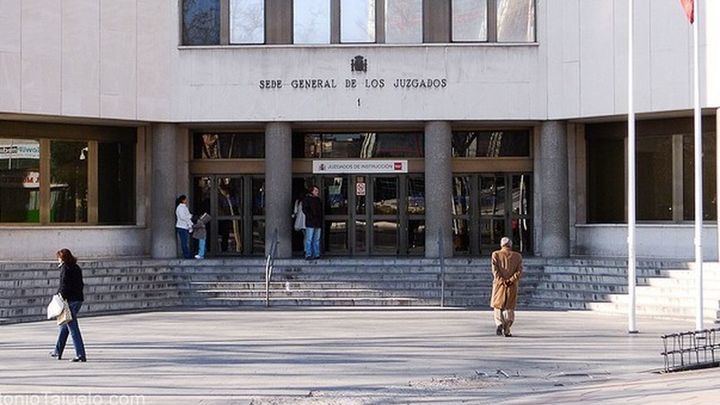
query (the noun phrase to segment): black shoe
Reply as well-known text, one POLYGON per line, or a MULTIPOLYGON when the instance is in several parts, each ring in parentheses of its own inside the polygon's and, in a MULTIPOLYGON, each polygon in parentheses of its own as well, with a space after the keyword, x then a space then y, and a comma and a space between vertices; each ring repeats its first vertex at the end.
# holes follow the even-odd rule
POLYGON ((61 360, 62 359, 62 355, 59 354, 53 351, 54 352, 50 352, 50 356, 57 359, 57 360, 61 360))
POLYGON ((85 356, 80 356, 82 357, 75 357, 69 361, 73 362, 85 362, 87 361, 85 356))
POLYGON ((498 325, 496 329, 496 334, 497 336, 501 336, 503 333, 503 327, 502 325, 498 325))
POLYGON ((311 258, 313 257, 307 256, 306 255, 305 260, 309 261, 313 259, 311 258))
POLYGON ((508 337, 512 337, 512 334, 509 332, 503 334, 505 335, 503 336, 508 337))
POLYGON ((316 256, 312 258, 312 260, 316 260, 320 259, 320 256, 316 256))

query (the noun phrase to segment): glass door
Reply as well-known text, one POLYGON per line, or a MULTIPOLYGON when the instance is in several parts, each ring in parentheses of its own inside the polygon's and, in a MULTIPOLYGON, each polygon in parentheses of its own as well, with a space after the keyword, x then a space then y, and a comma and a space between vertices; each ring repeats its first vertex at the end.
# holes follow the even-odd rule
POLYGON ((208 237, 207 249, 209 254, 214 256, 225 255, 262 255, 264 251, 265 236, 264 201, 264 179, 258 176, 242 175, 238 176, 211 175, 193 177, 193 195, 191 200, 194 216, 194 220, 204 213, 208 213, 212 218, 206 228, 208 237))
POLYGON ((459 254, 480 255, 487 256, 499 248, 500 239, 505 236, 511 237, 515 249, 524 253, 532 252, 532 173, 482 173, 480 174, 454 175, 453 180, 453 239, 454 251, 459 254))

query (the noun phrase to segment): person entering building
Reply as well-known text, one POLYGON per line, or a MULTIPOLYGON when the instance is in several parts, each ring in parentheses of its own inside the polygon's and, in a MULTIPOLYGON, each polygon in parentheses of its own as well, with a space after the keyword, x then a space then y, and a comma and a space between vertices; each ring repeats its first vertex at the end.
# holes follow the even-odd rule
POLYGON ((317 186, 313 185, 309 189, 309 194, 305 196, 302 202, 302 210, 305 215, 305 236, 304 240, 305 252, 305 259, 310 260, 320 258, 320 244, 321 230, 323 221, 322 214, 322 203, 319 197, 320 190, 317 186))
POLYGON ((493 277, 493 283, 491 299, 491 306, 494 311, 494 317, 497 336, 503 335, 508 338, 512 336, 510 329, 514 322, 519 282, 522 274, 523 267, 521 254, 512 250, 512 241, 507 237, 503 237, 500 244, 501 249, 493 252, 491 258, 491 262, 493 277))

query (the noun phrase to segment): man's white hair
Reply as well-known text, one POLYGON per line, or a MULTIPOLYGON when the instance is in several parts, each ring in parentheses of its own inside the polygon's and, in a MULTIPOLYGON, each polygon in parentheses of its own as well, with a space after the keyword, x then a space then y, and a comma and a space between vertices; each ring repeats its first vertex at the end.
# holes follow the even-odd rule
POLYGON ((511 239, 507 237, 503 237, 500 242, 500 246, 502 247, 509 246, 507 247, 512 247, 512 243, 511 239))

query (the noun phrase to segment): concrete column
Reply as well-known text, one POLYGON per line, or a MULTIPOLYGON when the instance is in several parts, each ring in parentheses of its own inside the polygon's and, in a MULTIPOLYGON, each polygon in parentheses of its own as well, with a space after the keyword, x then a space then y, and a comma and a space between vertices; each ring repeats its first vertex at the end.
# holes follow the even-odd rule
POLYGON ((545 257, 569 257, 569 207, 568 184, 568 156, 567 123, 560 121, 547 121, 542 124, 540 138, 541 166, 541 179, 542 229, 541 254, 545 257))
POLYGON ((266 126, 265 137, 265 227, 266 255, 269 251, 275 229, 277 229, 279 239, 278 258, 289 258, 292 254, 292 232, 291 221, 292 197, 292 130, 289 123, 270 123, 266 126))
POLYGON ((177 160, 176 147, 177 126, 172 124, 154 124, 151 131, 152 149, 152 176, 150 180, 151 218, 151 253, 153 258, 175 258, 177 254, 177 245, 175 231, 175 207, 174 203, 176 198, 176 164, 177 160))
POLYGON ((434 258, 439 257, 438 232, 440 232, 444 240, 445 257, 451 257, 453 253, 451 224, 452 224, 452 164, 451 146, 452 132, 450 124, 444 121, 435 121, 426 123, 425 130, 425 179, 426 193, 425 197, 426 209, 426 243, 425 250, 427 258, 434 258))

